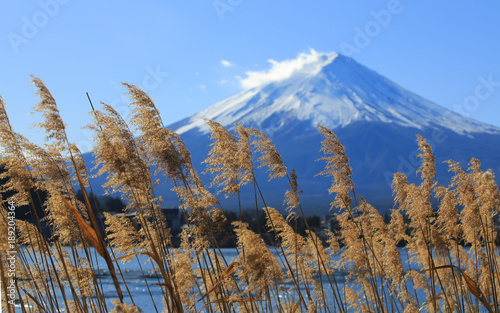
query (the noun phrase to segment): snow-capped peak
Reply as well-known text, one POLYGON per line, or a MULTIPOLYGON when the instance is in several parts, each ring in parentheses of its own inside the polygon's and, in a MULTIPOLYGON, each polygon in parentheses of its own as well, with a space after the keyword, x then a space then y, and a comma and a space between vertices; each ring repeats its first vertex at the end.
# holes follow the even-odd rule
POLYGON ((270 70, 260 71, 246 71, 247 78, 239 78, 240 86, 245 89, 250 89, 256 87, 261 87, 272 83, 276 83, 313 76, 320 72, 324 66, 332 62, 338 55, 336 52, 329 53, 320 53, 311 48, 309 53, 300 53, 297 58, 283 61, 267 60, 271 65, 270 70))
POLYGON ((310 125, 319 124, 332 129, 346 126, 357 121, 372 121, 395 124, 406 127, 425 128, 445 127, 459 134, 467 134, 483 132, 490 133, 500 133, 500 129, 461 116, 443 108, 401 87, 384 77, 360 64, 348 57, 335 53, 319 53, 312 49, 307 53, 299 54, 296 59, 279 62, 270 60, 271 67, 268 71, 254 72, 247 72, 247 77, 240 80, 241 86, 248 88, 236 95, 220 102, 176 124, 175 130, 180 134, 196 128, 204 132, 209 130, 203 119, 213 119, 228 127, 232 127, 235 122, 240 122, 246 126, 256 127, 266 132, 273 132, 295 121, 307 121, 310 125))

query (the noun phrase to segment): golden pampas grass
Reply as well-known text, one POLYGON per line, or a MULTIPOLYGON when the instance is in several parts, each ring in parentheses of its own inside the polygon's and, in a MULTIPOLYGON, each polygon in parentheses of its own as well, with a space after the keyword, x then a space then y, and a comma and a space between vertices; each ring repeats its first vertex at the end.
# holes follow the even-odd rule
POLYGON ((448 186, 438 185, 433 147, 421 136, 417 136, 420 183, 410 183, 405 174, 397 173, 393 177, 394 206, 384 219, 377 209, 355 193, 351 167, 344 147, 334 132, 326 127, 317 126, 323 141, 318 149, 323 153, 324 169, 318 174, 331 178, 332 184, 324 187, 333 195, 332 230, 310 227, 301 204, 300 178, 294 169, 288 171, 273 142, 262 131, 236 123, 232 132, 216 121, 206 120, 211 132, 212 145, 204 164, 212 185, 227 197, 238 195, 238 209, 248 206, 239 199, 242 188, 249 183, 254 186, 256 209, 259 195, 266 215, 266 227, 257 226, 257 232, 241 218, 228 224, 230 215, 204 183, 191 160, 191 155, 180 136, 164 126, 158 108, 146 92, 131 84, 123 83, 131 100, 128 122, 111 106, 103 104, 101 110, 92 112, 96 162, 97 175, 106 175, 105 188, 111 193, 117 192, 128 202, 126 212, 135 212, 134 222, 124 214, 113 215, 105 212, 103 225, 99 225, 87 200, 83 203, 76 199, 75 185, 91 190, 87 166, 78 147, 69 142, 54 98, 41 79, 33 77, 40 101, 33 110, 43 115, 44 122, 38 124, 47 134, 47 146, 37 146, 12 130, 3 99, 0 95, 0 141, 4 168, 2 191, 11 193, 0 211, 0 275, 3 296, 7 294, 9 266, 16 266, 16 292, 22 293, 19 302, 41 312, 110 312, 139 313, 147 298, 158 312, 353 312, 494 312, 500 305, 500 276, 496 226, 500 205, 500 195, 493 171, 482 169, 479 160, 472 158, 467 168, 450 160, 447 165, 454 176, 448 186), (155 185, 168 182, 179 200, 186 224, 176 239, 161 208, 162 198, 155 195, 155 185), (147 297, 137 297, 128 285, 130 280, 119 268, 119 263, 138 260, 145 255, 153 265, 154 283, 143 277, 147 297), (286 215, 266 205, 265 193, 257 183, 258 171, 266 169, 269 180, 286 177, 289 184, 283 204, 286 215), (102 257, 105 261, 119 298, 108 301, 107 282, 99 271, 102 257), (7 201, 16 201, 17 206, 30 205, 26 221, 9 216, 7 201), (33 195, 43 200, 43 217, 38 217, 33 195), (7 249, 16 249, 15 260, 9 263, 7 249), (153 181, 152 167, 164 177, 153 181), (233 259, 226 259, 227 251, 233 254, 233 259), (299 234, 299 223, 305 226, 299 234))

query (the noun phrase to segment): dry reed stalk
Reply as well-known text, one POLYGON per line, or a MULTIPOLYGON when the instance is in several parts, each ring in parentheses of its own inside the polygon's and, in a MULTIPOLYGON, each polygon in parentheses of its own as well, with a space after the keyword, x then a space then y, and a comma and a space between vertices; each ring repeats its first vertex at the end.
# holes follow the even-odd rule
MULTIPOLYGON (((270 229, 274 225, 277 235, 280 239, 283 252, 290 264, 290 268, 286 273, 288 281, 292 282, 296 279, 302 283, 307 294, 309 301, 313 300, 310 292, 310 285, 314 280, 313 276, 315 269, 312 265, 316 262, 314 258, 307 249, 307 242, 301 235, 296 233, 277 210, 273 208, 267 208, 267 225, 270 229)), ((295 287, 295 286, 291 287, 292 291, 295 287)))
MULTIPOLYGON (((93 227, 95 229, 99 229, 98 225, 85 190, 85 184, 79 171, 79 166, 73 155, 74 145, 70 144, 65 129, 65 125, 59 113, 55 100, 46 86, 39 78, 33 76, 32 82, 37 86, 37 93, 41 100, 34 109, 35 112, 41 112, 45 118, 44 122, 37 124, 37 127, 44 128, 47 134, 46 140, 52 140, 49 146, 49 151, 58 153, 64 151, 68 153, 85 200, 85 205, 93 227)), ((123 295, 116 276, 115 270, 105 244, 99 232, 96 232, 98 244, 101 248, 115 286, 120 301, 123 301, 123 295)), ((74 194, 71 182, 66 185, 67 189, 62 189, 74 194)), ((54 197, 54 191, 51 196, 54 197)))
POLYGON ((363 220, 366 222, 366 218, 362 216, 362 210, 366 208, 366 204, 363 200, 361 205, 351 209, 352 195, 357 206, 358 201, 355 194, 351 168, 343 146, 335 134, 330 130, 318 124, 317 126, 323 138, 321 151, 326 155, 318 160, 326 161, 325 170, 316 175, 331 176, 333 180, 328 193, 335 193, 335 198, 331 205, 331 209, 336 207, 341 211, 335 215, 340 224, 341 232, 341 237, 348 248, 343 254, 344 262, 354 264, 354 270, 359 274, 356 280, 364 289, 366 301, 371 300, 377 310, 383 310, 384 305, 381 300, 382 296, 379 293, 376 271, 381 268, 379 259, 374 249, 374 245, 370 243, 372 239, 365 233, 368 229, 369 225, 364 225, 363 220))
POLYGON ((255 145, 255 152, 260 153, 260 157, 256 161, 256 163, 259 163, 258 168, 267 167, 269 174, 269 180, 276 178, 281 178, 285 176, 287 172, 287 170, 284 164, 281 156, 278 152, 273 142, 263 132, 259 130, 254 128, 250 128, 250 134, 257 139, 251 142, 254 147, 255 145))
MULTIPOLYGON (((417 135, 420 153, 417 156, 422 159, 422 163, 417 172, 421 172, 422 182, 419 186, 412 184, 408 184, 406 177, 399 173, 395 174, 393 184, 393 188, 396 195, 395 202, 399 204, 399 209, 407 214, 410 220, 409 226, 412 231, 408 244, 410 254, 415 255, 414 259, 422 268, 431 268, 435 266, 437 261, 434 257, 434 250, 439 232, 436 228, 435 221, 435 217, 430 200, 432 196, 431 192, 436 185, 435 178, 435 169, 434 158, 431 147, 422 136, 417 135)), ((431 283, 426 290, 429 298, 428 304, 431 305, 433 310, 437 310, 438 306, 437 302, 438 284, 443 291, 444 289, 439 273, 431 270, 428 274, 431 283)), ((445 295, 446 302, 451 305, 446 293, 445 295)))
POLYGON ((334 179, 328 193, 335 193, 335 199, 331 206, 332 208, 337 207, 347 209, 352 200, 350 194, 354 192, 354 184, 351 179, 352 171, 349 164, 349 160, 345 153, 345 149, 336 136, 331 130, 320 125, 317 125, 318 129, 323 137, 325 138, 322 142, 322 146, 321 151, 326 155, 318 160, 326 161, 325 170, 316 175, 330 176, 334 179))
MULTIPOLYGON (((7 116, 4 102, 0 99, 1 104, 0 109, 0 133, 1 143, 7 156, 2 159, 7 168, 5 175, 9 178, 7 184, 3 185, 4 190, 9 190, 17 192, 12 197, 18 207, 28 203, 30 207, 32 218, 36 223, 38 231, 43 230, 40 223, 41 217, 38 216, 32 196, 29 191, 32 188, 44 188, 39 184, 35 185, 35 177, 29 169, 34 169, 29 165, 34 163, 28 159, 32 160, 39 156, 35 153, 31 153, 28 151, 36 151, 26 138, 14 132, 7 116)), ((35 245, 40 249, 35 249, 35 254, 39 251, 42 253, 41 262, 45 269, 51 268, 55 273, 55 264, 49 249, 45 235, 41 232, 42 236, 36 236, 37 242, 30 241, 31 245, 35 245)), ((58 276, 49 276, 53 292, 54 290, 54 284, 58 284, 60 287, 67 307, 65 294, 58 276)), ((40 201, 40 195, 37 189, 36 195, 40 201)), ((53 100, 48 99, 50 103, 53 100)))
POLYGON ((26 159, 20 143, 26 141, 26 139, 20 135, 14 132, 10 123, 6 110, 4 99, 0 95, 0 141, 2 148, 2 165, 5 167, 6 171, 0 175, 0 179, 8 179, 1 187, 3 192, 7 193, 11 191, 16 193, 9 198, 5 199, 6 201, 15 200, 17 205, 20 206, 25 205, 29 203, 29 198, 28 191, 33 185, 29 168, 26 167, 26 159))
MULTIPOLYGON (((209 312, 243 312, 273 310, 273 300, 278 311, 329 312, 322 283, 314 277, 323 273, 330 279, 329 257, 318 237, 309 227, 305 238, 297 234, 277 211, 267 206, 254 174, 252 148, 261 155, 256 162, 268 168, 270 179, 287 177, 291 189, 285 192, 285 204, 290 212, 296 215, 299 209, 304 218, 295 171, 288 172, 272 141, 260 131, 237 124, 234 136, 217 122, 209 121, 214 141, 208 160, 208 172, 215 174, 213 182, 228 195, 239 194, 242 185, 253 182, 264 203, 268 227, 277 235, 279 252, 285 263, 287 277, 300 299, 278 299, 283 272, 259 235, 251 232, 243 222, 233 223, 239 248, 243 251, 233 263, 228 264, 216 250, 220 226, 225 220, 222 210, 212 208, 219 203, 205 188, 191 162, 190 155, 179 136, 164 127, 153 101, 140 88, 124 83, 132 100, 131 125, 141 132, 140 141, 135 139, 126 122, 111 107, 104 105, 104 112, 94 111, 97 153, 102 172, 111 172, 106 186, 121 191, 138 212, 142 227, 138 232, 125 219, 108 216, 106 228, 110 233, 110 244, 126 255, 111 260, 84 189, 88 184, 85 165, 77 148, 68 142, 55 100, 41 80, 34 76, 33 81, 42 100, 34 110, 44 115, 46 121, 40 124, 51 143, 46 150, 33 145, 12 130, 0 96, 0 140, 8 155, 4 160, 8 171, 5 177, 12 177, 4 190, 17 191, 23 202, 35 206, 27 191, 34 186, 48 192, 47 219, 55 230, 53 248, 34 225, 19 221, 21 238, 26 247, 17 260, 25 278, 16 288, 27 292, 22 303, 31 303, 41 310, 54 311, 59 308, 58 300, 50 292, 59 289, 62 293, 67 283, 74 301, 64 298, 65 309, 81 312, 108 310, 96 284, 87 241, 105 258, 111 269, 114 262, 145 254, 153 260, 164 279, 159 285, 166 289, 165 311, 195 311, 196 302, 190 296, 197 295, 209 312), (182 250, 171 249, 170 235, 160 211, 148 165, 153 165, 171 181, 184 209, 190 210, 189 227, 182 232, 182 250), (85 205, 76 201, 72 183, 76 179, 84 192, 85 205), (61 248, 62 238, 72 235, 66 242, 71 245, 70 255, 61 248), (73 172, 69 172, 63 153, 69 154, 73 172), (80 257, 77 248, 81 244, 87 257, 80 257), (198 279, 192 272, 195 266, 200 267, 198 279), (52 269, 56 280, 47 280, 52 269), (31 264, 38 259, 44 260, 39 264, 31 264), (69 232, 73 228, 81 231, 69 232)), ((432 311, 478 311, 476 304, 491 312, 498 309, 499 261, 495 244, 494 218, 498 215, 500 196, 492 171, 482 171, 478 160, 472 159, 467 172, 450 160, 449 167, 455 175, 449 188, 438 186, 432 149, 422 136, 418 136, 421 185, 410 184, 402 173, 395 174, 393 184, 397 208, 392 211, 390 224, 385 224, 379 213, 361 198, 356 198, 352 174, 344 148, 334 133, 321 126, 317 126, 324 139, 321 150, 327 165, 320 174, 333 177, 330 192, 336 194, 331 206, 341 209, 336 216, 340 229, 338 234, 330 234, 329 243, 333 253, 342 253, 337 268, 348 269, 359 290, 344 286, 344 300, 336 300, 340 311, 383 312, 397 310, 413 312, 418 309, 432 311), (410 270, 405 273, 396 244, 407 241, 410 270), (407 287, 411 281, 415 290, 424 290, 427 300, 422 305, 407 287), (440 205, 435 212, 431 202, 434 193, 440 205), (462 242, 472 246, 468 252, 461 246, 462 242), (410 219, 406 226, 404 215, 410 219), (469 294, 477 299, 475 305, 469 294)), ((115 302, 111 312, 139 312, 138 306, 115 302)), ((332 289, 339 287, 331 282, 332 289)))
MULTIPOLYGON (((255 146, 256 150, 260 155, 256 162, 260 164, 257 168, 268 167, 269 176, 269 180, 276 178, 282 178, 286 176, 291 189, 285 192, 285 198, 284 202, 287 206, 288 215, 287 219, 298 218, 297 210, 300 210, 303 220, 306 224, 307 232, 311 231, 301 205, 299 194, 302 192, 298 190, 297 176, 294 168, 290 174, 283 162, 282 158, 272 141, 261 131, 250 127, 249 133, 257 139, 252 140, 252 145, 255 146)), ((332 290, 339 290, 333 276, 333 283, 326 265, 327 261, 320 257, 319 262, 327 275, 332 290)), ((254 184, 258 190, 264 203, 264 209, 269 217, 270 213, 261 192, 258 184, 254 176, 254 184)), ((293 272, 291 269, 290 263, 286 255, 280 241, 279 244, 283 257, 293 276, 293 272)), ((272 220, 268 220, 271 229, 277 236, 277 230, 272 220)), ((336 292, 334 292, 334 297, 341 310, 344 310, 336 292)), ((303 304, 307 307, 300 291, 300 287, 297 286, 303 304)), ((315 246, 316 251, 319 256, 319 248, 315 246)), ((298 283, 294 278, 293 283, 298 283)), ((296 223, 297 226, 297 219, 295 219, 296 223)))
POLYGON ((477 280, 482 290, 485 290, 485 294, 492 300, 494 307, 498 307, 498 290, 499 272, 497 264, 496 247, 495 241, 496 237, 496 233, 493 227, 493 217, 498 214, 498 210, 500 198, 497 186, 495 182, 493 173, 489 170, 485 172, 481 171, 479 161, 473 158, 467 173, 456 162, 448 161, 450 169, 455 175, 452 181, 451 187, 456 198, 457 204, 463 206, 460 216, 461 219, 460 224, 463 230, 463 238, 465 242, 470 244, 474 262, 468 263, 474 265, 465 270, 477 280))
POLYGON ((175 186, 174 190, 178 195, 184 210, 184 214, 190 207, 192 210, 192 218, 187 218, 188 221, 194 221, 197 226, 199 222, 205 221, 207 218, 203 208, 209 207, 216 204, 215 198, 205 189, 196 171, 192 165, 190 155, 180 137, 172 131, 164 127, 159 113, 153 101, 145 92, 133 85, 129 84, 124 84, 128 91, 130 98, 134 101, 129 105, 132 107, 131 120, 131 125, 141 132, 141 142, 144 146, 147 153, 150 164, 156 167, 156 173, 163 172, 166 177, 173 180, 175 186))
POLYGON ((178 296, 171 284, 168 268, 164 262, 169 260, 163 257, 169 243, 165 241, 168 235, 159 227, 163 224, 158 213, 157 202, 153 195, 153 186, 145 152, 140 145, 138 145, 126 123, 116 111, 110 106, 103 104, 105 113, 98 111, 93 111, 95 125, 88 126, 97 133, 94 139, 97 143, 95 151, 100 168, 98 174, 108 173, 108 181, 104 186, 121 192, 126 195, 131 203, 129 207, 136 209, 149 247, 166 285, 168 297, 167 306, 180 312, 184 311, 178 296), (147 216, 152 217, 152 224, 147 220, 147 216))
POLYGON ((241 187, 253 180, 253 166, 251 161, 250 136, 241 126, 237 126, 239 137, 239 141, 225 128, 220 123, 210 120, 204 121, 210 126, 212 143, 208 158, 202 163, 207 163, 206 173, 211 173, 216 175, 212 178, 212 186, 223 187, 219 192, 225 192, 227 197, 232 196, 240 191, 241 187))
POLYGON ((277 289, 279 284, 284 278, 280 263, 274 256, 266 246, 260 235, 253 232, 248 228, 248 224, 241 222, 233 222, 234 229, 237 239, 237 244, 245 253, 245 258, 240 254, 236 261, 241 262, 241 270, 237 274, 245 281, 249 282, 244 292, 249 293, 255 293, 257 297, 262 297, 266 292, 267 287, 271 287, 277 289))

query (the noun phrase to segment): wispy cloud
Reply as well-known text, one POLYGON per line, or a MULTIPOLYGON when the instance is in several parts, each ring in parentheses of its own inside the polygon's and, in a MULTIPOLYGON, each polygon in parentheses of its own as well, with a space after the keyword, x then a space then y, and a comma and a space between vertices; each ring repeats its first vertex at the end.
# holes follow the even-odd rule
POLYGON ((296 75, 313 74, 318 72, 325 65, 335 58, 338 55, 334 53, 327 54, 318 52, 313 49, 310 49, 309 53, 302 53, 297 56, 297 58, 282 61, 268 60, 271 65, 270 70, 256 71, 246 71, 247 78, 236 77, 238 78, 241 87, 246 89, 264 85, 269 83, 282 81, 290 78, 296 75))
POLYGON ((221 65, 224 67, 232 67, 234 64, 226 60, 221 60, 221 65))

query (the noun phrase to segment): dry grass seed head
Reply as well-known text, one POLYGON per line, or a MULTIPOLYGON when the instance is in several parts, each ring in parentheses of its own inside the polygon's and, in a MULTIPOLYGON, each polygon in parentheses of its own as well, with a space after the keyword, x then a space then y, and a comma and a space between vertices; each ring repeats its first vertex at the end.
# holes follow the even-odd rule
MULTIPOLYGON (((212 180, 211 186, 223 187, 217 193, 226 192, 226 198, 239 192, 241 187, 254 180, 253 172, 254 172, 251 152, 250 137, 249 130, 245 128, 240 124, 236 123, 236 138, 225 128, 220 123, 209 120, 205 120, 211 129, 211 137, 213 141, 208 158, 202 163, 208 163, 205 172, 215 174, 212 180)), ((209 203, 216 203, 213 198, 209 203)), ((195 184, 202 186, 201 181, 195 184)))
POLYGON ((68 209, 61 198, 60 193, 49 190, 49 195, 44 206, 48 212, 46 219, 49 222, 53 229, 53 235, 62 244, 79 243, 84 238, 85 238, 77 221, 72 213, 68 209))
MULTIPOLYGON (((24 221, 20 220, 16 220, 16 226, 18 229, 18 242, 22 244, 23 246, 28 247, 28 246, 36 252, 42 252, 46 251, 46 247, 43 243, 45 239, 36 226, 31 223, 24 221)), ((7 249, 2 251, 9 250, 7 249)), ((7 241, 4 242, 7 243, 7 241)))
POLYGON ((189 250, 183 251, 175 248, 169 256, 170 261, 169 263, 172 268, 173 276, 172 275, 176 287, 179 293, 180 299, 186 309, 187 308, 192 307, 196 298, 196 294, 193 294, 192 290, 193 291, 196 285, 196 277, 194 274, 193 265, 193 261, 190 255, 189 250))
POLYGON ((33 109, 33 112, 39 112, 43 114, 45 121, 36 124, 37 127, 45 129, 46 133, 47 133, 46 140, 52 140, 52 144, 55 149, 59 151, 66 149, 65 145, 67 141, 65 130, 66 125, 65 124, 60 116, 55 100, 50 92, 41 79, 32 75, 32 82, 37 88, 36 92, 41 100, 33 109))
POLYGON ((3 194, 7 196, 6 201, 14 201, 17 206, 21 206, 28 205, 30 196, 28 191, 35 185, 29 171, 25 166, 26 164, 24 160, 13 156, 7 156, 0 160, 0 167, 6 170, 0 173, 0 179, 6 181, 0 187, 3 194))
MULTIPOLYGON (((117 214, 113 215, 106 212, 104 212, 105 220, 106 230, 108 234, 107 237, 111 246, 115 248, 117 253, 130 253, 137 249, 139 245, 143 240, 142 236, 140 236, 138 231, 133 225, 130 219, 123 214, 117 214)), ((122 262, 132 259, 133 257, 127 258, 122 262)))
POLYGON ((321 150, 325 156, 319 159, 320 160, 326 161, 325 170, 316 175, 330 176, 334 179, 328 193, 335 193, 336 195, 332 207, 346 208, 350 205, 352 198, 348 195, 354 191, 354 184, 351 178, 352 174, 351 168, 349 164, 349 160, 345 153, 345 149, 333 132, 327 128, 320 125, 317 125, 319 131, 324 138, 321 150))
POLYGON ((482 171, 480 161, 474 158, 471 158, 469 170, 472 182, 473 183, 476 196, 475 200, 480 208, 480 214, 486 227, 492 227, 493 223, 492 219, 497 214, 500 207, 500 195, 498 187, 496 183, 494 174, 492 170, 482 171))
POLYGON ((261 131, 254 128, 249 129, 251 136, 257 138, 252 141, 252 145, 256 146, 256 152, 261 154, 257 161, 259 164, 258 168, 268 167, 269 176, 269 180, 276 178, 282 178, 287 174, 287 170, 284 164, 281 156, 278 152, 273 142, 261 131))
POLYGON ((406 210, 406 201, 408 193, 408 181, 406 176, 402 173, 395 173, 393 179, 392 185, 393 193, 394 195, 395 193, 394 201, 396 206, 398 203, 400 207, 403 211, 406 210))
POLYGON ((300 199, 299 195, 297 179, 297 175, 295 169, 292 169, 292 171, 290 174, 290 178, 291 178, 290 182, 291 190, 287 190, 285 193, 284 205, 286 205, 286 210, 289 214, 290 213, 300 205, 300 199))
POLYGON ((367 270, 369 266, 374 274, 383 276, 387 275, 387 271, 397 279, 399 279, 398 271, 402 270, 399 265, 399 254, 397 254, 396 244, 391 237, 383 218, 377 210, 360 197, 361 202, 356 209, 361 215, 354 217, 351 216, 344 220, 344 225, 349 225, 350 232, 342 231, 345 241, 358 247, 364 247, 370 250, 363 256, 356 256, 356 251, 352 250, 344 255, 355 263, 353 265, 360 269, 367 270), (394 268, 386 268, 383 266, 385 261, 394 268), (352 232, 355 228, 356 232, 352 232), (359 238, 355 237, 359 234, 359 238))
POLYGON ((463 237, 466 243, 472 244, 475 247, 482 245, 485 238, 492 238, 491 230, 488 230, 488 235, 484 231, 485 222, 491 219, 493 214, 497 209, 494 204, 496 200, 490 202, 486 199, 492 199, 489 195, 498 193, 498 189, 495 183, 490 180, 491 175, 487 175, 483 176, 480 171, 478 162, 473 159, 468 172, 464 171, 458 163, 452 161, 448 161, 449 167, 455 174, 452 180, 451 186, 455 195, 457 204, 463 206, 460 215, 461 219, 460 224, 463 231, 463 237), (489 190, 484 194, 488 195, 483 199, 479 199, 478 189, 489 190), (486 184, 482 184, 481 176, 486 179, 486 184), (483 202, 491 204, 483 207, 483 202), (491 206, 493 203, 493 209, 491 206))
POLYGON ((7 201, 15 199, 17 205, 20 206, 28 204, 29 200, 28 201, 29 196, 27 191, 31 188, 33 184, 29 170, 26 166, 25 157, 23 152, 21 143, 27 141, 24 137, 14 132, 10 123, 6 110, 3 98, 0 95, 0 144, 3 157, 1 161, 6 170, 0 173, 0 179, 7 180, 1 187, 4 193, 11 191, 15 192, 16 194, 9 198, 7 201))
POLYGON ((232 223, 237 239, 237 244, 244 253, 239 255, 237 261, 242 264, 241 270, 238 275, 248 281, 247 292, 255 292, 259 296, 265 293, 268 286, 272 286, 276 288, 278 283, 284 280, 284 278, 280 263, 267 247, 261 237, 249 229, 248 224, 238 221, 232 223))
POLYGON ((363 301, 358 293, 350 287, 346 287, 345 290, 345 297, 346 302, 350 304, 348 308, 349 309, 354 309, 356 313, 357 312, 362 312, 362 303, 363 301))
POLYGON ((423 181, 421 187, 429 193, 430 193, 431 189, 436 185, 435 178, 436 174, 435 165, 435 158, 433 154, 431 146, 427 142, 422 136, 418 135, 417 136, 420 153, 416 156, 422 160, 422 164, 417 171, 418 174, 420 171, 423 181))
POLYGON ((428 262, 428 245, 432 244, 432 234, 439 234, 436 230, 436 226, 434 222, 436 218, 430 201, 429 191, 414 184, 406 186, 406 197, 404 200, 403 205, 399 205, 401 210, 405 211, 410 220, 409 227, 412 231, 411 233, 409 246, 411 251, 420 254, 428 262))
POLYGON ((207 167, 204 173, 210 173, 215 174, 210 185, 223 188, 217 192, 225 192, 227 197, 240 191, 240 171, 242 170, 237 158, 238 152, 238 145, 237 141, 230 132, 219 123, 211 120, 204 120, 210 126, 212 143, 208 158, 202 162, 207 163, 207 167))
POLYGON ((57 150, 51 149, 46 150, 36 145, 28 143, 25 146, 28 156, 28 161, 32 171, 33 177, 37 177, 36 187, 43 190, 48 189, 51 187, 65 192, 71 185, 71 176, 68 170, 68 167, 64 159, 57 150))
POLYGON ((266 226, 270 229, 275 229, 283 247, 290 263, 292 267, 297 269, 304 280, 312 281, 312 277, 317 266, 317 260, 308 248, 307 240, 299 234, 298 235, 287 222, 281 213, 273 208, 267 207, 265 210, 267 218, 266 226))
POLYGON ((362 237, 363 236, 357 224, 359 222, 352 220, 345 212, 336 216, 340 227, 340 236, 342 244, 345 248, 341 254, 341 263, 345 266, 351 269, 348 275, 348 279, 350 279, 357 275, 361 278, 366 277, 370 263, 362 237))
POLYGON ((388 227, 389 235, 393 239, 396 244, 408 239, 408 237, 406 233, 407 229, 407 226, 404 219, 404 216, 402 215, 400 210, 393 210, 391 213, 391 217, 390 222, 388 227))
POLYGON ((109 312, 112 313, 143 313, 143 312, 139 307, 132 304, 125 303, 121 303, 119 300, 113 299, 111 301, 114 306, 114 308, 109 312))
POLYGON ((462 230, 460 223, 460 216, 457 205, 454 193, 447 188, 440 186, 435 188, 437 198, 440 200, 439 203, 438 216, 436 220, 436 224, 438 229, 443 237, 447 242, 456 242, 460 241, 462 230))
MULTIPOLYGON (((84 187, 89 187, 90 185, 88 173, 86 164, 82 154, 79 148, 74 144, 70 144, 69 148, 73 156, 78 172, 83 183, 84 187)), ((79 182, 78 177, 73 169, 72 177, 74 182, 79 182)))
POLYGON ((328 245, 329 254, 333 260, 333 256, 341 253, 341 246, 340 239, 339 235, 329 230, 326 230, 326 234, 328 239, 326 241, 328 245))
POLYGON ((236 128, 235 128, 237 143, 237 156, 236 154, 237 163, 241 166, 240 173, 240 187, 254 180, 254 170, 252 157, 251 138, 250 129, 245 127, 240 123, 235 123, 236 128))
MULTIPOLYGON (((307 243, 311 254, 313 255, 316 263, 316 266, 322 270, 323 271, 324 270, 323 263, 326 267, 327 265, 327 270, 329 271, 328 267, 329 259, 327 252, 324 247, 322 242, 318 235, 312 231, 308 231, 307 243)), ((330 271, 329 274, 331 274, 330 271)))
POLYGON ((95 125, 88 126, 95 132, 94 143, 94 151, 96 158, 96 163, 95 167, 98 171, 97 176, 107 174, 107 182, 102 186, 109 189, 113 192, 119 191, 128 197, 128 200, 136 206, 142 208, 146 208, 150 202, 152 189, 151 174, 145 158, 145 154, 141 147, 137 145, 133 135, 125 122, 119 114, 109 105, 103 104, 103 112, 98 111, 94 111, 94 119, 95 125))
POLYGON ((89 265, 89 261, 85 258, 77 258, 74 262, 67 250, 62 250, 62 256, 57 257, 57 270, 60 277, 65 285, 71 284, 76 290, 79 296, 83 296, 90 297, 94 296, 94 287, 93 283, 94 279, 94 274, 93 270, 89 265))
MULTIPOLYGON (((123 83, 127 90, 130 97, 133 101, 130 105, 132 108, 130 116, 130 124, 142 133, 140 137, 151 160, 156 169, 155 175, 162 171, 168 177, 177 180, 182 180, 186 176, 190 179, 190 172, 193 168, 192 167, 190 155, 185 146, 181 138, 173 131, 164 127, 160 114, 153 101, 143 90, 131 84, 123 83), (184 167, 186 172, 183 173, 184 167)), ((193 179, 197 180, 197 174, 193 179)))
POLYGON ((175 192, 178 196, 181 201, 181 208, 185 211, 191 210, 191 215, 194 220, 201 218, 205 214, 204 211, 218 204, 218 200, 202 185, 199 185, 187 187, 182 185, 178 185, 177 187, 173 187, 171 190, 175 192))
MULTIPOLYGON (((35 187, 46 192, 48 197, 44 205, 47 220, 54 229, 54 235, 63 242, 61 243, 78 242, 82 234, 78 225, 72 214, 61 200, 61 194, 65 195, 70 198, 73 203, 77 203, 71 181, 71 177, 67 165, 59 152, 50 146, 46 150, 30 143, 26 143, 25 148, 27 152, 29 165, 32 169, 33 176, 39 178, 36 182, 35 187)), ((75 205, 80 211, 80 213, 83 217, 87 217, 87 212, 82 205, 75 205)))
POLYGON ((404 235, 404 222, 401 226, 402 218, 398 220, 397 213, 392 212, 396 218, 393 224, 386 224, 381 214, 361 197, 360 211, 363 213, 360 217, 361 226, 363 229, 365 239, 370 243, 370 249, 377 259, 373 261, 374 266, 372 266, 377 274, 385 276, 397 283, 402 283, 404 270, 399 251, 397 245, 404 235))

